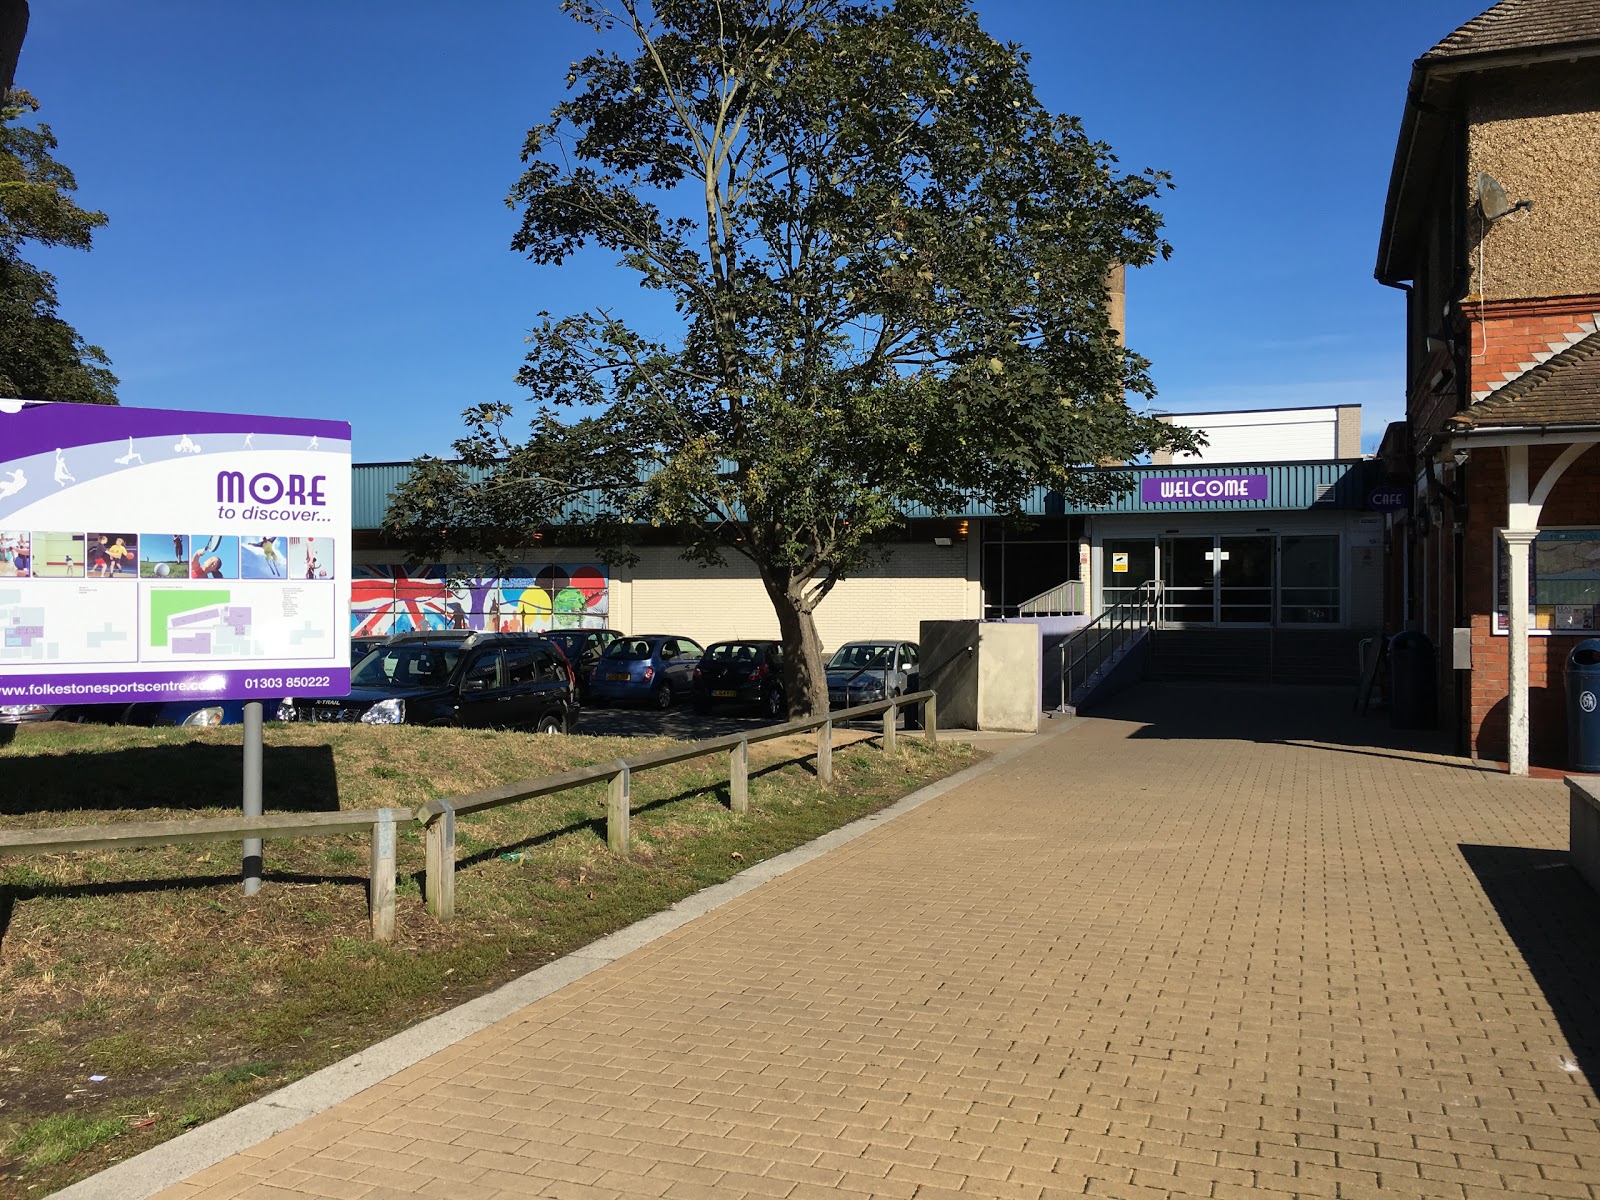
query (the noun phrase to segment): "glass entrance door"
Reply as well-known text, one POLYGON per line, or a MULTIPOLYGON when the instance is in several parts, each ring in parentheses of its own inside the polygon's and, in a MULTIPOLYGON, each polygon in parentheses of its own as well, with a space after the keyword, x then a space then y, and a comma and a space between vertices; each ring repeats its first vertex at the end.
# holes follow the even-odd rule
POLYGON ((1340 614, 1338 568, 1339 540, 1336 536, 1299 536, 1257 535, 1167 536, 1159 541, 1160 617, 1162 624, 1177 626, 1270 626, 1276 623, 1337 623, 1340 614))
POLYGON ((1215 552, 1219 619, 1222 624, 1243 624, 1270 625, 1273 617, 1275 573, 1274 567, 1276 539, 1272 536, 1223 536, 1218 538, 1215 552))
POLYGON ((1216 606, 1215 537, 1168 537, 1161 540, 1161 620, 1164 625, 1211 624, 1216 622, 1216 606))

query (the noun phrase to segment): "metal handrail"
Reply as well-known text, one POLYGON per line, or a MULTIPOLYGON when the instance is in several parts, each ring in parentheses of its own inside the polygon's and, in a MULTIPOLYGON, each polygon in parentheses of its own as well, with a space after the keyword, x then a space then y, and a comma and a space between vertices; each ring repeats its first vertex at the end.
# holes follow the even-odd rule
POLYGON ((1069 698, 1080 683, 1086 680, 1113 655, 1121 650, 1137 631, 1154 628, 1161 589, 1158 581, 1152 579, 1143 582, 1133 589, 1133 597, 1115 602, 1088 624, 1075 631, 1057 646, 1060 659, 1058 712, 1066 712, 1069 698))
POLYGON ((1078 615, 1084 611, 1085 592, 1082 579, 1070 579, 1021 602, 1016 606, 1019 616, 1058 615, 1078 615))

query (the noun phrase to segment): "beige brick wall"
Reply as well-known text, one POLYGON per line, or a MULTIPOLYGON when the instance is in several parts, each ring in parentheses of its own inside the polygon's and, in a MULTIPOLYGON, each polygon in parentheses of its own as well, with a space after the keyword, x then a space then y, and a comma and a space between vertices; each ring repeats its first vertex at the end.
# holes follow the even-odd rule
MULTIPOLYGON (((818 609, 817 622, 824 646, 830 649, 850 640, 869 637, 917 638, 922 619, 970 619, 980 616, 981 598, 976 580, 976 557, 965 544, 939 548, 930 542, 897 545, 888 561, 838 585, 818 609)), ((685 634, 703 643, 737 637, 777 637, 778 629, 772 606, 752 566, 744 559, 732 559, 723 567, 708 569, 681 559, 672 547, 645 548, 629 582, 614 581, 612 595, 613 624, 629 632, 667 632, 685 634)))
MULTIPOLYGON (((721 568, 707 569, 683 560, 674 547, 645 547, 636 566, 617 566, 610 571, 608 625, 628 633, 666 632, 689 635, 702 643, 737 637, 777 637, 778 629, 771 604, 748 560, 733 557, 721 568)), ((922 619, 976 619, 982 610, 976 541, 937 548, 931 540, 895 546, 888 561, 838 585, 818 610, 817 621, 826 648, 866 636, 916 639, 922 619)), ((575 563, 598 561, 592 549, 542 548, 525 556, 529 561, 575 563)), ((393 563, 401 557, 391 551, 362 551, 355 556, 359 563, 393 563)))

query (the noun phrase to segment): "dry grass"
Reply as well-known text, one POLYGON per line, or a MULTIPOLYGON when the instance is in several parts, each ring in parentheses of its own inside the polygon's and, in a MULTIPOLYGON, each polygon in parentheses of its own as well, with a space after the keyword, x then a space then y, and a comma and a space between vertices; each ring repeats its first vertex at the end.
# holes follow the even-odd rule
MULTIPOLYGON (((818 786, 809 758, 811 738, 753 746, 749 815, 728 812, 724 756, 644 772, 634 778, 633 855, 611 855, 603 840, 604 787, 597 785, 465 818, 458 825, 457 921, 442 927, 422 911, 420 835, 410 828, 400 836, 397 940, 382 947, 367 941, 365 841, 354 837, 267 844, 267 884, 248 901, 238 886, 238 848, 220 844, 0 860, 0 1200, 42 1195, 522 973, 971 763, 971 748, 906 739, 892 758, 868 742, 835 749, 833 787, 818 786)), ((326 810, 397 806, 643 752, 666 740, 559 738, 441 729, 268 726, 266 802, 270 809, 326 810)), ((221 815, 238 809, 239 730, 141 730, 29 727, 0 757, 0 823, 12 827, 221 815)))

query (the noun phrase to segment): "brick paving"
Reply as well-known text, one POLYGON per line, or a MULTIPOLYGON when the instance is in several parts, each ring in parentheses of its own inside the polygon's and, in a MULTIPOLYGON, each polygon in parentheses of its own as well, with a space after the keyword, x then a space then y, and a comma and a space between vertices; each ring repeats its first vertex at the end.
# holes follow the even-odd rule
POLYGON ((1599 1010, 1600 904, 1565 865, 1566 799, 1560 782, 1512 779, 1389 742, 1379 721, 1355 722, 1343 698, 1314 692, 1145 685, 1106 712, 910 814, 755 891, 319 1116, 162 1193, 163 1200, 628 1198, 1135 1197, 1600 1196, 1599 1010))

